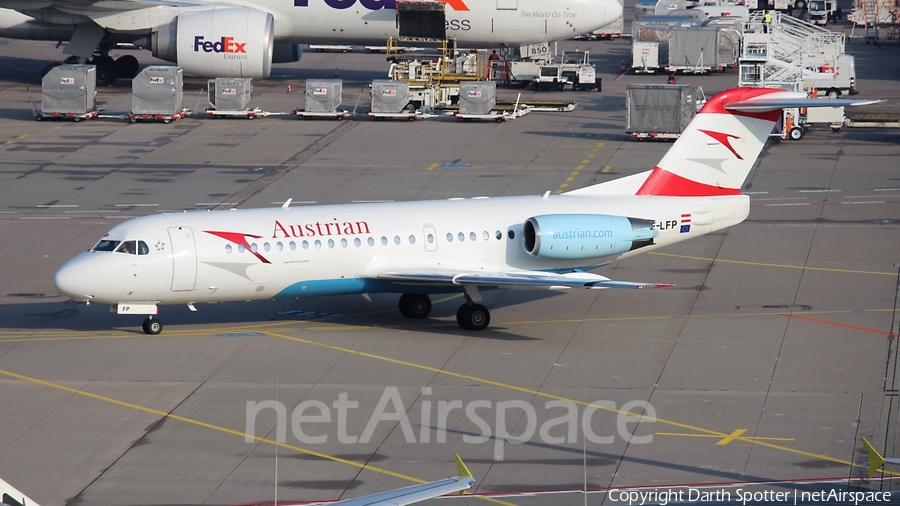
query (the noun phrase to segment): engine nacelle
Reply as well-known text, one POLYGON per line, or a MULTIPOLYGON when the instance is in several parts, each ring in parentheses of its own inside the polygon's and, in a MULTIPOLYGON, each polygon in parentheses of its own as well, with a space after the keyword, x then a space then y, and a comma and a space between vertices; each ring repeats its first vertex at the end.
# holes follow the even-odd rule
POLYGON ((568 260, 604 257, 623 253, 653 244, 653 240, 659 235, 658 230, 653 229, 653 222, 649 220, 617 216, 593 214, 553 214, 532 217, 525 221, 523 229, 523 244, 526 251, 531 255, 542 258, 568 260))
POLYGON ((236 8, 217 8, 209 10, 179 14, 172 23, 157 28, 152 37, 151 46, 154 57, 178 63, 187 74, 203 77, 248 77, 262 80, 270 75, 274 46, 274 17, 270 14, 259 10, 236 8))

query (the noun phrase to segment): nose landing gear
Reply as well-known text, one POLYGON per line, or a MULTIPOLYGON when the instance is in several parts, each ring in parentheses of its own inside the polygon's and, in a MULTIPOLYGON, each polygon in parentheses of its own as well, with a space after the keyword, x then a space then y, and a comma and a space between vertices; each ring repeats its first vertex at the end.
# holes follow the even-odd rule
POLYGON ((151 335, 156 335, 160 334, 163 328, 163 325, 161 321, 149 315, 142 325, 142 328, 145 333, 151 335))

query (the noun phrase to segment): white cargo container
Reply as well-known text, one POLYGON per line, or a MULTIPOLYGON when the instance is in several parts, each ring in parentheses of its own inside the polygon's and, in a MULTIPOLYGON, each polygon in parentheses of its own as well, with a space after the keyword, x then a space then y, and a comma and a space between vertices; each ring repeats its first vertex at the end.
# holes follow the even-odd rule
POLYGON ((659 57, 659 42, 648 42, 634 41, 632 44, 632 68, 635 73, 655 73, 660 66, 659 57))

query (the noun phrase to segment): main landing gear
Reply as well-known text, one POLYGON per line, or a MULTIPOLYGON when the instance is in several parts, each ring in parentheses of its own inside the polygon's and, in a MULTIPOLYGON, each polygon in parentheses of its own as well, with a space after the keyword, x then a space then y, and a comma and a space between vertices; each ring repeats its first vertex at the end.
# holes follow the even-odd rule
MULTIPOLYGON (((476 303, 467 295, 467 302, 460 306, 457 312, 457 322, 462 329, 472 331, 480 331, 486 329, 490 323, 490 313, 487 307, 481 304, 476 303)), ((398 305, 399 310, 404 317, 415 319, 421 319, 429 316, 432 306, 432 302, 427 294, 403 294, 400 298, 398 305)))
POLYGON ((162 322, 152 316, 148 316, 146 320, 142 323, 142 328, 145 333, 151 335, 156 335, 160 334, 163 328, 162 322))
POLYGON ((460 306, 457 312, 457 322, 462 329, 473 331, 481 331, 486 329, 490 322, 490 313, 487 307, 483 305, 468 301, 460 306))
POLYGON ((131 55, 124 55, 116 59, 112 58, 109 54, 109 45, 101 43, 96 54, 88 60, 82 59, 74 56, 67 58, 64 63, 57 62, 51 63, 44 67, 41 76, 43 77, 54 67, 64 64, 75 64, 84 62, 96 66, 96 84, 99 86, 110 86, 116 82, 118 78, 133 79, 139 73, 139 62, 135 56, 131 55))

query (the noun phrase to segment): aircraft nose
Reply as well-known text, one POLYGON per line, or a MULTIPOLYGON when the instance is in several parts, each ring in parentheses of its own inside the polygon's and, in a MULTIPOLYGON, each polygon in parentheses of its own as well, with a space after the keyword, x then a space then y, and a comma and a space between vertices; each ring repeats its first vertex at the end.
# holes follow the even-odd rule
POLYGON ((54 275, 53 283, 57 290, 62 294, 77 300, 89 300, 93 297, 89 293, 89 285, 92 280, 89 274, 84 257, 87 253, 82 253, 64 264, 54 275))

